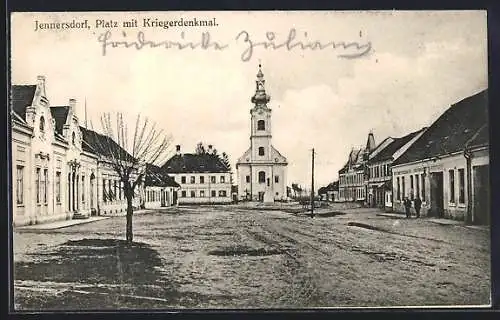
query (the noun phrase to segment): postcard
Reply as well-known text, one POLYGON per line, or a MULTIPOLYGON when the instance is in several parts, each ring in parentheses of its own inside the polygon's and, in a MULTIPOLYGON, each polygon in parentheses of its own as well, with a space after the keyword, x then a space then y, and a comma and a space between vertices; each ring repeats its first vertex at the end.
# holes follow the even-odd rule
POLYGON ((172 11, 168 12, 13 12, 10 17, 10 178, 11 200, 9 214, 12 236, 12 312, 119 310, 386 308, 486 307, 491 305, 488 68, 486 11, 172 11))

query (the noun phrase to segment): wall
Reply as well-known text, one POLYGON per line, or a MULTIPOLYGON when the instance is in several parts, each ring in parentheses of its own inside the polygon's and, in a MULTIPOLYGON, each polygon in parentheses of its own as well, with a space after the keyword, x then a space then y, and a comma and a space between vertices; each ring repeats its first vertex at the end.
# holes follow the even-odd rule
POLYGON ((231 177, 230 173, 169 173, 180 186, 178 193, 178 204, 207 204, 228 203, 232 203, 231 194, 231 183, 230 179, 231 177), (220 196, 220 191, 225 191, 227 196, 220 196), (191 184, 191 177, 195 177, 195 182, 191 184), (200 177, 204 177, 204 182, 200 184, 200 177), (211 181, 211 177, 215 177, 215 183, 211 181), (182 177, 186 178, 185 183, 182 182, 182 177), (191 198, 191 192, 193 191, 195 196, 191 198), (221 177, 224 177, 224 182, 221 182, 221 177), (212 191, 215 191, 215 196, 212 195, 212 191), (183 198, 183 190, 186 196, 183 198))
POLYGON ((402 203, 403 196, 411 197, 410 175, 414 175, 414 190, 413 194, 416 198, 416 185, 415 174, 420 178, 419 188, 421 190, 419 195, 423 201, 422 203, 421 216, 428 216, 434 214, 428 210, 431 208, 431 173, 440 172, 443 174, 443 199, 444 217, 459 220, 465 220, 468 198, 467 200, 466 162, 462 153, 446 156, 439 159, 400 165, 393 167, 393 186, 394 198, 393 209, 398 212, 404 212, 404 207, 402 203), (463 190, 464 197, 463 202, 460 201, 459 196, 460 185, 459 184, 459 169, 464 169, 464 179, 463 190), (397 196, 397 178, 401 178, 405 176, 405 195, 402 194, 402 187, 400 187, 401 200, 397 196), (452 200, 449 171, 454 172, 454 203, 452 200), (425 188, 423 192, 422 185, 422 174, 424 174, 425 188))

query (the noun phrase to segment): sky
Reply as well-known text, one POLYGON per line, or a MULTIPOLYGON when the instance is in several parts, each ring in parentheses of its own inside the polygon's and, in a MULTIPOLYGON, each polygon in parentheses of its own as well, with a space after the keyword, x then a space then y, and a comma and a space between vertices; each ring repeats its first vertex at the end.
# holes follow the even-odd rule
POLYGON ((14 85, 35 83, 37 75, 46 76, 46 90, 51 105, 67 105, 70 98, 76 98, 79 121, 84 122, 86 100, 88 122, 99 130, 99 118, 103 112, 123 112, 133 128, 137 114, 154 121, 172 137, 172 152, 178 143, 183 152, 194 152, 197 142, 212 144, 220 152, 227 152, 234 168, 236 161, 249 147, 251 97, 255 92, 256 73, 261 62, 272 111, 272 143, 288 160, 288 186, 293 182, 309 187, 311 172, 311 149, 316 148, 315 175, 316 188, 338 179, 338 170, 345 164, 350 149, 365 145, 368 133, 373 132, 377 144, 388 137, 399 137, 429 125, 452 104, 487 87, 487 32, 485 11, 470 11, 300 12, 211 12, 15 13, 11 18, 11 81, 14 85), (276 44, 284 43, 292 30, 296 31, 295 42, 356 42, 362 45, 371 43, 371 51, 359 57, 347 59, 340 56, 357 50, 327 47, 322 50, 304 50, 255 46, 250 59, 242 59, 242 54, 249 46, 243 35, 236 39, 239 32, 245 32, 254 44, 273 37, 276 44), (183 49, 145 46, 141 48, 108 45, 104 55, 102 37, 109 30, 109 41, 136 41, 140 32, 147 41, 199 42, 204 32, 210 34, 210 41, 228 46, 223 50, 207 49, 183 49), (172 26, 167 28, 142 25, 145 19, 152 21, 176 21, 182 18, 186 21, 194 19, 216 21, 217 26, 172 26), (56 30, 35 30, 37 24, 74 21, 88 20, 88 28, 56 30), (123 27, 123 21, 138 20, 138 27, 123 27))

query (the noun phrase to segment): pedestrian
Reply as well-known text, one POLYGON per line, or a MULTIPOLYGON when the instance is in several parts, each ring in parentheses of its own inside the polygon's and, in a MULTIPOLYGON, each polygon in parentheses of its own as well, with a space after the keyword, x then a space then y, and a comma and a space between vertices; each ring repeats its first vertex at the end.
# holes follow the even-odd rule
POLYGON ((418 218, 420 217, 420 213, 422 201, 417 195, 417 197, 414 201, 414 206, 416 213, 416 217, 418 218))
POLYGON ((405 197, 404 201, 402 202, 404 203, 406 216, 407 218, 411 218, 411 202, 408 197, 405 197))

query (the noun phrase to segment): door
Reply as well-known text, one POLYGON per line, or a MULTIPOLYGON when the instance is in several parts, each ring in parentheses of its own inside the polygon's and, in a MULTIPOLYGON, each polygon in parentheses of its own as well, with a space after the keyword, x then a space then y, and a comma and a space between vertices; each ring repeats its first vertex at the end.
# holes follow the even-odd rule
POLYGON ((489 165, 484 165, 480 166, 473 166, 473 184, 474 182, 473 191, 473 223, 483 225, 489 225, 490 221, 490 197, 489 174, 489 165))
POLYGON ((443 172, 436 172, 431 174, 431 208, 430 212, 432 216, 440 218, 444 216, 444 205, 443 182, 443 172))
POLYGON ((162 190, 160 192, 161 197, 160 198, 161 203, 160 205, 161 207, 165 207, 166 205, 165 192, 166 191, 162 190))
POLYGON ((258 194, 258 198, 259 202, 263 202, 264 200, 264 192, 259 192, 258 194))
POLYGON ((176 191, 174 191, 173 194, 173 200, 172 205, 176 205, 177 203, 178 192, 176 191))

